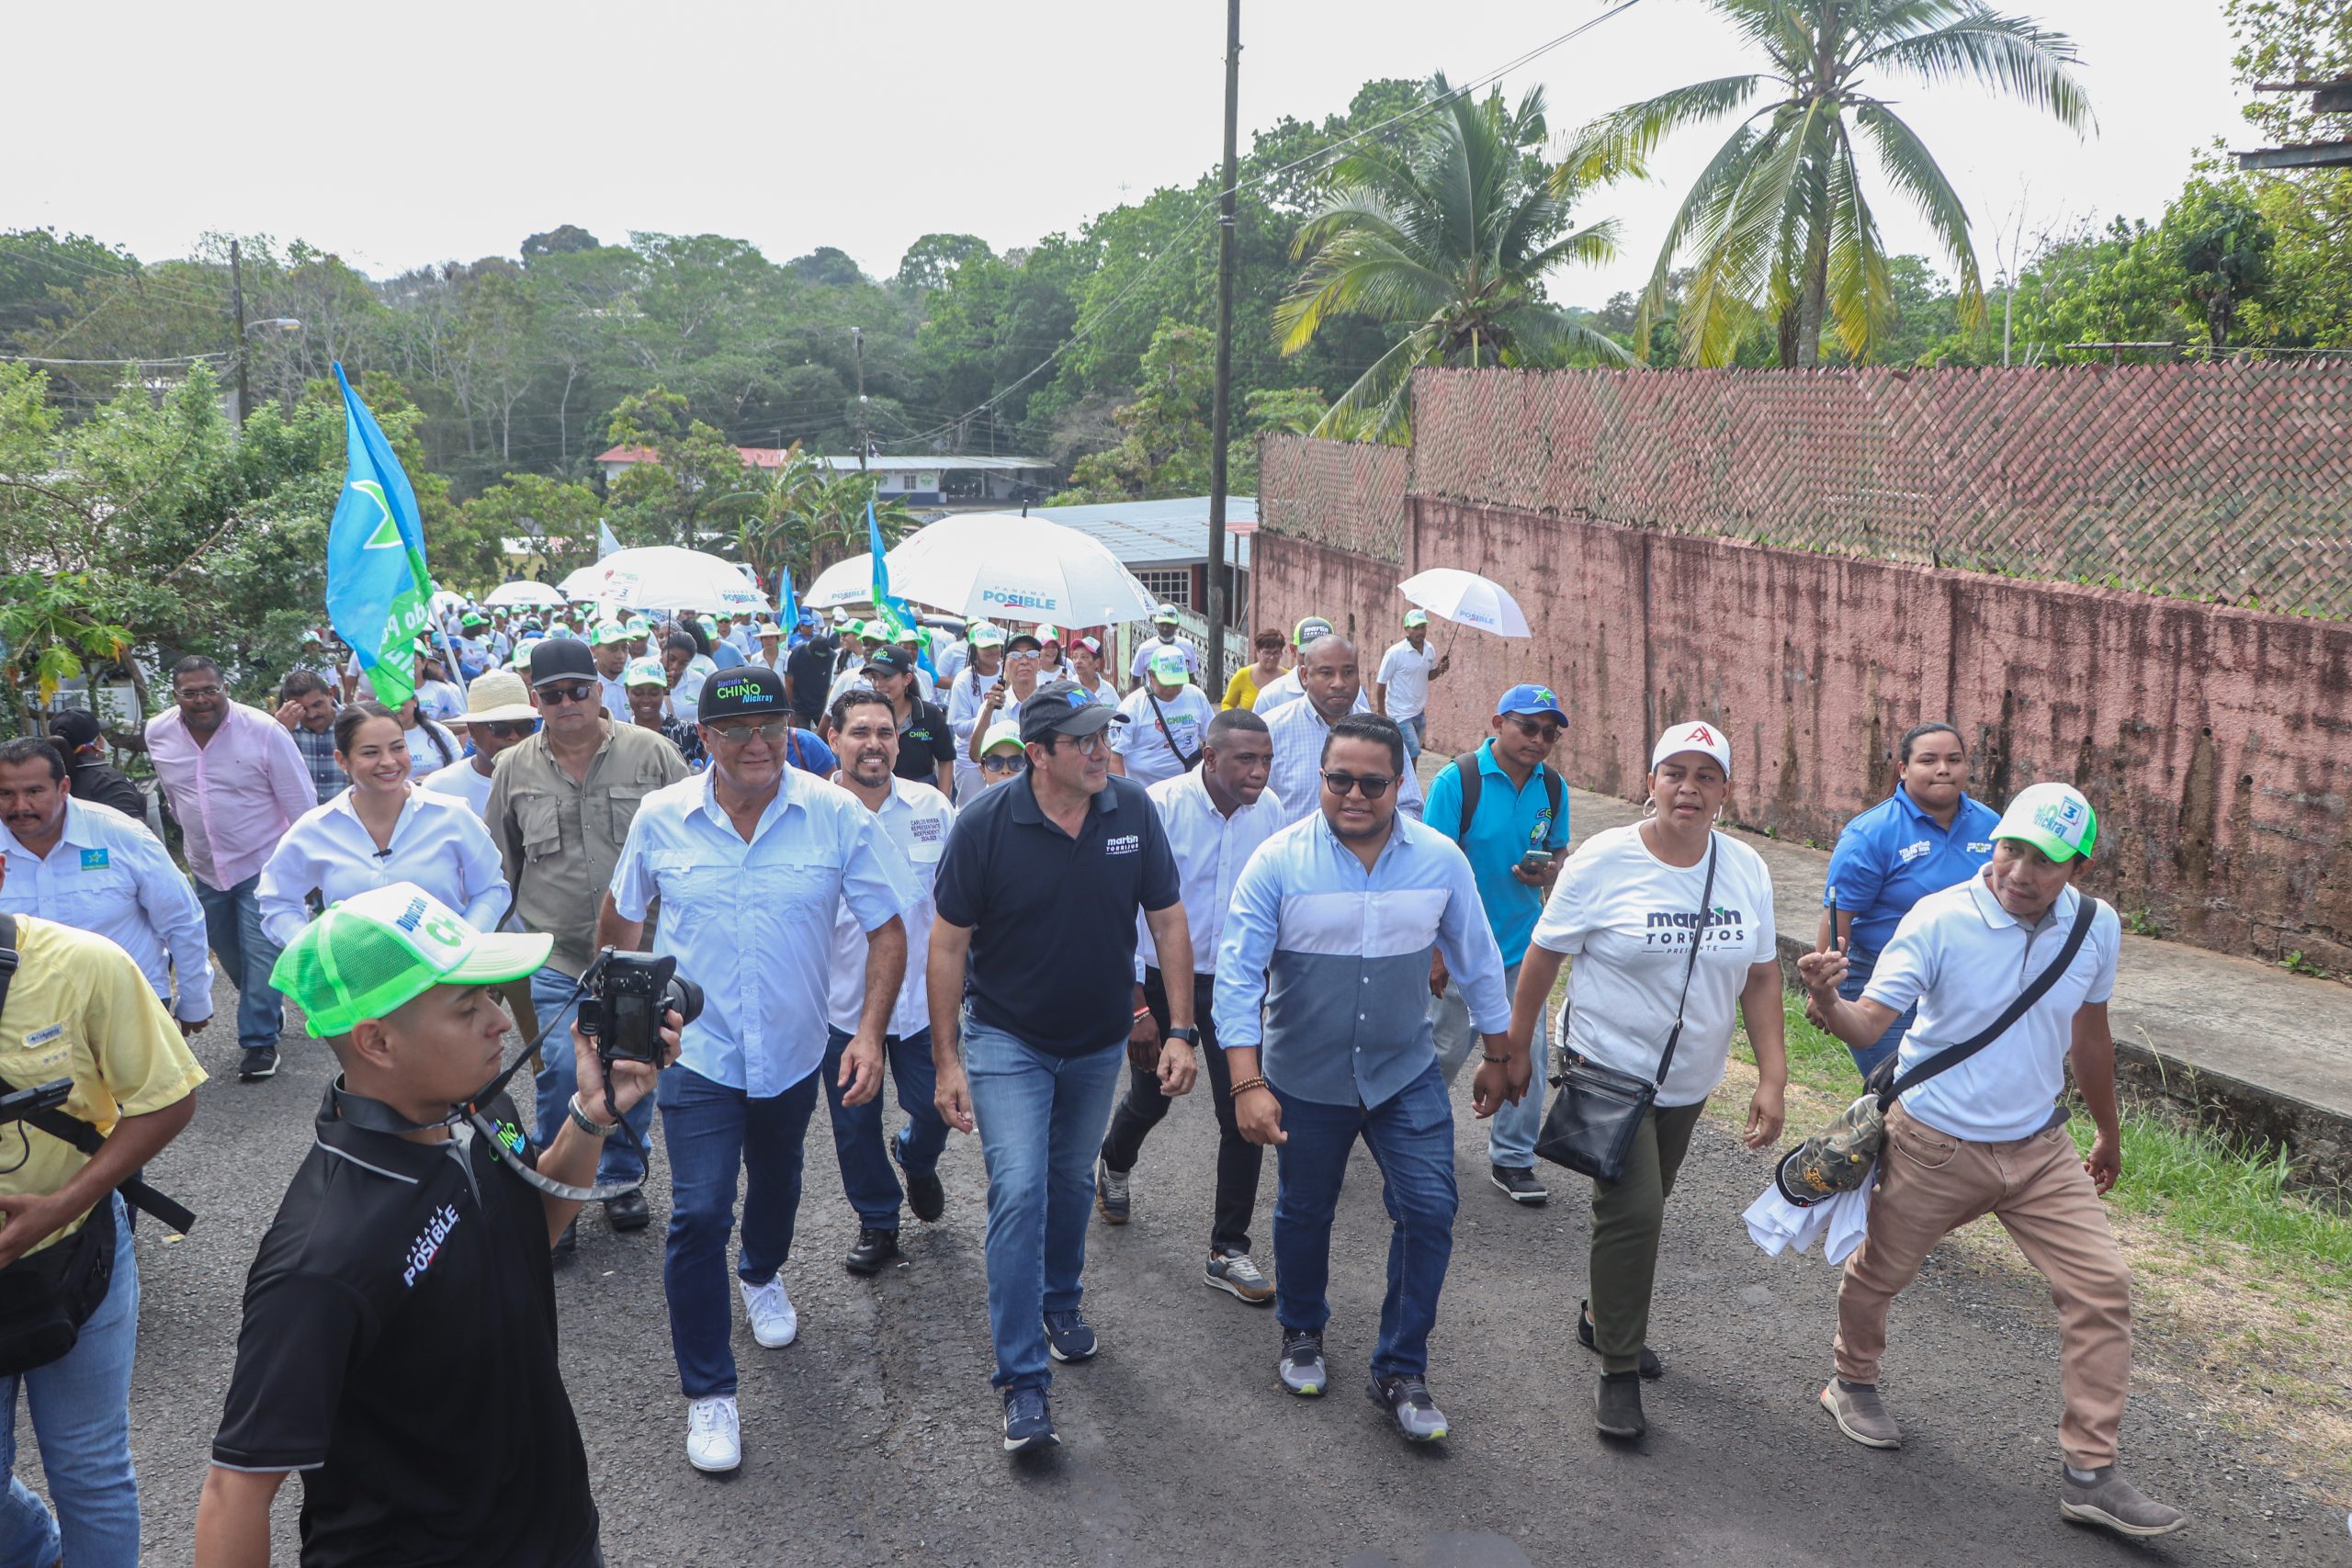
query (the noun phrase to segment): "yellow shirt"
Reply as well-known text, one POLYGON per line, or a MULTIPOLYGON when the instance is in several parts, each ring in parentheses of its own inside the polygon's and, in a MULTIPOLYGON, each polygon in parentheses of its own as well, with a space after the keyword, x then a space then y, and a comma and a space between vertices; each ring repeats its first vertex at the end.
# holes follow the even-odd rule
POLYGON ((1220 706, 1224 709, 1251 709, 1260 692, 1255 678, 1255 663, 1245 663, 1233 676, 1227 686, 1220 706))
MULTIPOLYGON (((0 1077, 18 1090, 65 1077, 74 1085, 62 1111, 108 1134, 123 1116, 144 1114, 175 1104, 206 1078, 173 1021, 130 956, 109 940, 44 919, 16 916, 19 964, 0 1014, 0 1077)), ((0 1127, 0 1168, 17 1165, 0 1175, 0 1192, 40 1194, 60 1190, 86 1163, 86 1157, 62 1141, 22 1124, 0 1127)), ((63 1238, 81 1227, 85 1214, 32 1249, 63 1238)))

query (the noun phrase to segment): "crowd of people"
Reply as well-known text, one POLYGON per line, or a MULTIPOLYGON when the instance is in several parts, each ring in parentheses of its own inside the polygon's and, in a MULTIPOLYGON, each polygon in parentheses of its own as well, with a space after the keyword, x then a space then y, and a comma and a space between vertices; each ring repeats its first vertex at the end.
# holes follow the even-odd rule
MULTIPOLYGON (((856 1234, 842 1265, 864 1277, 900 1258, 899 1230, 945 1213, 940 1162, 955 1134, 976 1134, 986 1163, 986 1312, 1005 1450, 1054 1445, 1053 1371, 1103 1353, 1084 1292, 1089 1226, 1126 1224, 1148 1193, 1142 1147, 1174 1103, 1204 1083, 1218 1127, 1201 1282, 1272 1315, 1264 1366, 1295 1396, 1328 1392, 1331 1227, 1354 1144, 1374 1155, 1393 1226, 1365 1390, 1407 1441, 1447 1437, 1429 1360, 1459 1211, 1453 1086, 1476 1049, 1470 1097, 1500 1198, 1536 1208, 1554 1073, 1609 1068, 1652 1091, 1612 1178, 1595 1178, 1579 1340, 1596 1355, 1595 1427, 1618 1441, 1646 1432, 1640 1386, 1668 1371, 1647 1337, 1668 1199, 1743 1024, 1758 1066, 1743 1142, 1781 1142, 1787 1072, 1773 882, 1764 859, 1717 826, 1732 795, 1735 748, 1713 721, 1678 722, 1653 739, 1641 821, 1573 839, 1558 753, 1571 705, 1537 682, 1478 698, 1487 733, 1421 778, 1430 689, 1450 671, 1419 610, 1373 655, 1318 616, 1261 634, 1217 696, 1166 605, 1114 681, 1103 634, 1042 625, 918 625, 458 608, 415 649, 402 701, 324 637, 310 637, 267 707, 237 702, 220 663, 190 654, 141 735, 157 798, 111 769, 98 723, 77 711, 0 747, 0 935, 4 1089, 69 1077, 63 1113, 107 1135, 88 1153, 41 1131, 0 1183, 0 1267, 34 1294, 0 1294, 1 1563, 132 1564, 141 1540, 127 1419, 139 1290, 124 1194, 192 1115, 218 966, 237 995, 238 1077, 273 1077, 289 996, 338 1066, 307 1156, 251 1267, 236 1363, 195 1529, 202 1568, 266 1562, 271 1500, 300 1472, 305 1561, 358 1562, 396 1537, 403 1562, 601 1563, 584 1451, 558 1366, 554 1278, 592 1207, 618 1234, 650 1224, 644 1156, 658 1124, 670 1174, 662 1269, 689 1465, 719 1473, 741 1464, 736 1311, 763 1350, 799 1334, 788 1287, 809 1125, 822 1104, 856 1234), (666 1014, 648 1058, 615 1060, 578 1023, 605 953, 671 959, 702 1000, 666 1014), (46 1462, 50 1506, 12 1475, 17 1387, 46 1462), (413 1389, 456 1378, 476 1440, 452 1445, 413 1389), (504 1094, 508 1027, 535 1045, 529 1114, 504 1094), (46 1359, 16 1321, 37 1297, 72 1323, 46 1359), (1253 1235, 1268 1148, 1276 1168, 1268 1247, 1253 1235)), ((1902 1442, 1878 1383, 1889 1304, 1947 1232, 1990 1212, 2049 1281, 2062 1318, 2061 1511, 2139 1537, 2182 1524, 2116 1469, 2130 1362, 2129 1279, 2098 1200, 2120 1171, 2107 1003, 2120 948, 2115 912, 2074 887, 2099 842, 2092 804, 2069 784, 2035 784, 2000 809, 1973 798, 1961 726, 1930 721, 1903 736, 1893 792, 1838 837, 1802 979, 1808 1014, 1894 1091, 1863 1241, 1846 1261, 1823 1407, 1846 1437, 1877 1449, 1902 1442), (2044 967, 2056 976, 1999 1040, 1929 1081, 1904 1077, 1999 1016, 2044 967), (2077 1159, 2060 1103, 2069 1061, 2097 1139, 2077 1159)))

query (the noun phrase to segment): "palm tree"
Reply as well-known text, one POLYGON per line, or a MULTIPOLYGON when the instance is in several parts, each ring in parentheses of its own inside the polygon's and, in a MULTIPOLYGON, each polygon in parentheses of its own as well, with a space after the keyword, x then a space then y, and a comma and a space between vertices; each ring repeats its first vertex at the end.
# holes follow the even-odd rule
POLYGON ((1275 308, 1274 321, 1285 356, 1305 349, 1329 316, 1363 314, 1405 330, 1401 338, 1331 405, 1315 432, 1397 440, 1406 430, 1409 371, 1416 367, 1542 365, 1561 362, 1578 348, 1621 362, 1624 352, 1603 334, 1573 320, 1544 299, 1544 276, 1565 261, 1601 262, 1615 256, 1614 222, 1569 227, 1575 182, 1555 180, 1535 152, 1546 138, 1544 94, 1537 87, 1510 110, 1497 91, 1482 102, 1453 92, 1441 73, 1428 85, 1434 109, 1420 134, 1400 146, 1367 145, 1343 157, 1330 171, 1336 197, 1302 227, 1293 246, 1294 257, 1312 255, 1293 291, 1275 308))
POLYGON ((1669 266, 1686 253, 1693 273, 1679 321, 1685 364, 1724 365, 1761 310, 1775 323, 1784 368, 1815 365, 1825 324, 1849 355, 1860 358, 1892 325, 1893 297, 1876 221, 1863 194, 1855 134, 1868 143, 1888 182, 1926 218, 1957 273, 1963 320, 1981 320, 1984 297, 1963 205, 1924 143, 1884 99, 1864 90, 1869 73, 1933 85, 1969 79, 2002 89, 2081 134, 2094 124, 2086 95, 2069 69, 2079 58, 2072 40, 2027 18, 1999 16, 1980 0, 1706 0, 1771 62, 1770 71, 1698 83, 1614 111, 1581 132, 1560 173, 1588 178, 1640 173, 1658 142, 1673 130, 1750 108, 1688 193, 1668 231, 1643 302, 1643 329, 1665 300, 1669 266))

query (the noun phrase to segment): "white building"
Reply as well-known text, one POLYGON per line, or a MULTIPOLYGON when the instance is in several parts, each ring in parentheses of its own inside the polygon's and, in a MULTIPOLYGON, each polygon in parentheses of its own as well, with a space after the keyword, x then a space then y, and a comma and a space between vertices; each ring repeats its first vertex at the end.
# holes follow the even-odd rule
MULTIPOLYGON (((880 495, 913 507, 958 507, 1000 506, 1042 497, 1058 488, 1058 472, 1043 458, 1021 456, 943 455, 928 457, 880 457, 867 458, 865 468, 880 476, 880 495)), ((650 449, 617 445, 597 457, 608 484, 635 464, 657 460, 650 449)), ((791 448, 738 447, 747 467, 770 472, 782 468, 791 448)), ((856 471, 860 466, 857 457, 815 457, 838 472, 856 471)))

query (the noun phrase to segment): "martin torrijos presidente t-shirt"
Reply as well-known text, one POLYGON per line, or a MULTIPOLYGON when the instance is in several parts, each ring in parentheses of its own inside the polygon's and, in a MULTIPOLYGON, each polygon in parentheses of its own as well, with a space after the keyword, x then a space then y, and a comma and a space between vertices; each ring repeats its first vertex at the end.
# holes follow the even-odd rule
MULTIPOLYGON (((1571 1049, 1595 1063, 1646 1078, 1654 1076, 1675 1021, 1706 876, 1705 858, 1687 868, 1669 866, 1650 852, 1636 824, 1605 830, 1583 841, 1567 860, 1532 933, 1534 944, 1575 957, 1569 981, 1567 1029, 1571 1049)), ((1661 1108, 1696 1104, 1712 1093, 1724 1076, 1739 995, 1752 964, 1776 957, 1776 936, 1770 871, 1752 848, 1717 833, 1717 866, 1704 938, 1682 1013, 1684 1027, 1671 1068, 1656 1099, 1661 1108)))

